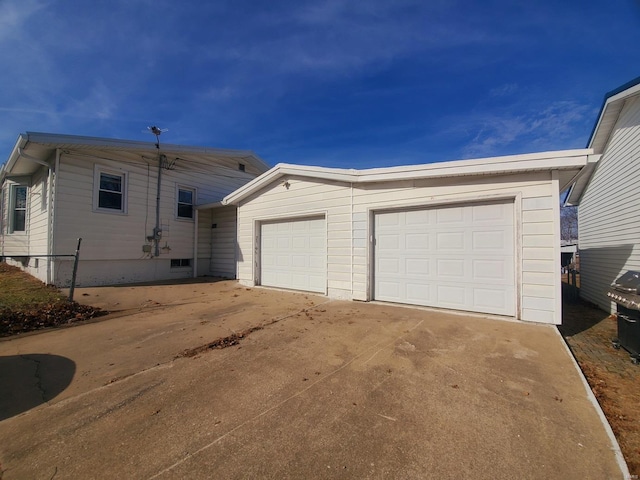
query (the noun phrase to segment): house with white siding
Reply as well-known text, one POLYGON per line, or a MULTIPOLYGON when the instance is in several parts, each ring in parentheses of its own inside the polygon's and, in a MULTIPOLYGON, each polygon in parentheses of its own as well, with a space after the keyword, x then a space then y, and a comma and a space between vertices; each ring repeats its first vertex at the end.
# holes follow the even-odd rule
POLYGON ((594 154, 583 171, 573 184, 565 204, 578 206, 578 220, 580 263, 580 295, 608 312, 615 312, 615 305, 606 295, 606 291, 612 282, 628 270, 640 270, 640 219, 638 212, 640 205, 640 76, 634 80, 606 94, 604 101, 588 143, 588 148, 593 150, 594 154))
POLYGON ((367 301, 374 300, 499 315, 535 322, 561 324, 560 193, 570 186, 578 173, 593 161, 591 149, 583 149, 365 170, 339 169, 280 164, 225 197, 222 204, 237 206, 237 277, 242 284, 249 286, 259 285, 321 293, 333 298, 367 301))
POLYGON ((0 171, 0 257, 11 264, 17 265, 44 282, 61 286, 69 285, 72 269, 72 258, 59 256, 75 253, 78 238, 82 238, 77 284, 81 286, 115 284, 181 278, 203 275, 235 277, 236 208, 222 206, 222 198, 266 171, 269 166, 252 152, 172 145, 155 143, 41 133, 20 134, 10 156, 0 171), (197 209, 204 204, 209 206, 205 209, 197 209))

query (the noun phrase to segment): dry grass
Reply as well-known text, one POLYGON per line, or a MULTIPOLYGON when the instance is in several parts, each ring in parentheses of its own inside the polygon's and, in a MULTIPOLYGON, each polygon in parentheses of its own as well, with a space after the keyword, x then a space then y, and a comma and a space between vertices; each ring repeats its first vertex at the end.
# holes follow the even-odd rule
POLYGON ((92 307, 81 305, 75 302, 71 302, 56 289, 46 285, 15 267, 10 266, 5 263, 0 263, 0 336, 9 336, 35 330, 72 324, 108 313, 92 307))
POLYGON ((38 280, 15 267, 7 265, 6 263, 0 263, 0 309, 4 308, 13 309, 23 309, 65 300, 65 297, 56 289, 52 287, 48 287, 38 280))

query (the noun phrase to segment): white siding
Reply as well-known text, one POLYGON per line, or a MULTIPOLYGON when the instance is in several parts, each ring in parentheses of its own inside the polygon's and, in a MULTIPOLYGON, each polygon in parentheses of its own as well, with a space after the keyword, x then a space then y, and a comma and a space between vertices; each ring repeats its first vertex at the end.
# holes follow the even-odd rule
POLYGON ((518 303, 521 319, 551 323, 560 323, 559 245, 556 232, 559 227, 556 202, 558 195, 550 171, 506 176, 461 177, 457 178, 374 183, 352 186, 346 183, 317 181, 299 177, 281 179, 241 203, 238 211, 239 279, 250 286, 255 283, 255 258, 256 225, 259 220, 325 213, 327 220, 328 282, 328 296, 370 301, 371 258, 370 237, 373 212, 393 208, 440 205, 463 202, 468 203, 501 198, 516 200, 516 271, 518 287, 518 303))
MULTIPOLYGON (((153 244, 146 239, 153 233, 156 218, 157 166, 155 159, 145 159, 133 154, 120 151, 117 157, 112 153, 86 155, 70 153, 61 155, 58 177, 54 234, 56 254, 73 253, 78 238, 82 238, 81 259, 78 275, 78 285, 91 285, 109 283, 123 283, 161 279, 191 277, 193 272, 191 267, 170 268, 170 259, 190 259, 194 265, 194 220, 177 218, 177 186, 197 189, 196 205, 218 201, 224 196, 252 179, 254 175, 179 158, 174 170, 162 170, 160 213, 160 224, 162 231, 159 256, 154 258, 154 247, 150 254, 143 252, 143 246, 153 244), (126 201, 126 214, 94 211, 94 174, 96 165, 126 173, 127 178, 126 201)), ((206 249, 197 256, 206 260, 211 254, 209 232, 204 232, 200 221, 198 243, 206 249)), ((69 282, 69 267, 65 261, 59 261, 54 280, 56 284, 65 285, 69 282)), ((229 252, 233 252, 233 243, 225 247, 228 256, 221 261, 219 273, 234 271, 233 259, 229 260, 229 252)), ((208 269, 198 268, 200 274, 209 274, 208 269)), ((227 235, 222 239, 231 242, 231 236, 227 235)), ((204 222, 208 214, 202 213, 204 222)))
POLYGON ((208 262, 205 268, 199 272, 202 274, 206 272, 209 275, 227 278, 235 278, 236 268, 236 232, 237 228, 236 221, 236 206, 229 206, 211 209, 208 223, 202 228, 202 222, 201 222, 199 247, 200 255, 208 252, 208 262), (203 245, 205 241, 208 245, 203 245))
POLYGON ((26 266, 25 270, 32 275, 44 282, 47 282, 47 257, 34 257, 35 255, 48 255, 48 211, 49 207, 48 190, 48 169, 44 166, 32 176, 32 183, 29 191, 28 220, 28 237, 30 258, 26 266))
POLYGON ((640 189, 637 182, 640 177, 640 96, 628 100, 621 112, 609 142, 580 201, 579 212, 579 239, 581 286, 581 296, 610 312, 615 311, 615 304, 609 301, 605 291, 615 279, 627 270, 640 270, 640 218, 637 213, 640 206, 640 189))

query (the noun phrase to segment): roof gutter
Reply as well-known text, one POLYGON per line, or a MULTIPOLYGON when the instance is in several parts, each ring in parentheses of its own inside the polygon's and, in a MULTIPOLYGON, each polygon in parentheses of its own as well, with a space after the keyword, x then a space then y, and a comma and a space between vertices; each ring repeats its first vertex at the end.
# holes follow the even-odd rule
POLYGON ((25 153, 22 149, 23 148, 18 148, 18 156, 25 159, 44 166, 49 167, 50 167, 50 164, 45 161, 36 158, 25 153))
POLYGON ((12 152, 0 171, 0 182, 4 180, 6 176, 10 173, 21 154, 22 149, 25 148, 29 141, 29 134, 19 134, 18 138, 12 152))

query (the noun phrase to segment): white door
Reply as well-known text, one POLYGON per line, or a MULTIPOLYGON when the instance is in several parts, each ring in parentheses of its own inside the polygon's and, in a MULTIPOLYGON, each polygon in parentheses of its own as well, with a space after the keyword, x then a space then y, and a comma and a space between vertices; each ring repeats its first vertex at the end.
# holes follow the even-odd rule
POLYGON ((326 223, 324 217, 310 218, 261 223, 260 257, 261 275, 260 283, 265 286, 269 286, 322 293, 326 293, 326 223))
POLYGON ((513 202, 498 202, 379 213, 375 214, 375 242, 374 299, 385 301, 514 316, 515 310, 514 216, 513 202))

